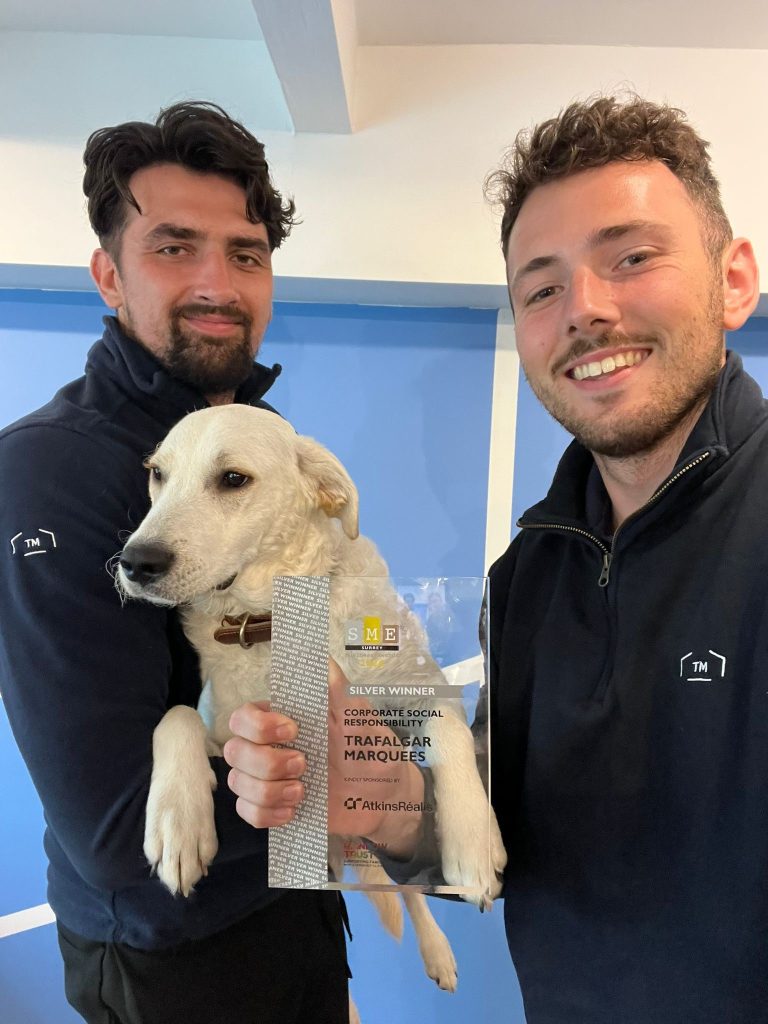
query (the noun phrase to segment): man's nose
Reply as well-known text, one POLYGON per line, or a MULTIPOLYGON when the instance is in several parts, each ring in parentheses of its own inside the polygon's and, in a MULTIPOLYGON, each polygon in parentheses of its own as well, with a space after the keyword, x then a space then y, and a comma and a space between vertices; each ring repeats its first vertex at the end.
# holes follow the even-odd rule
POLYGON ((567 333, 572 336, 598 334, 614 328, 621 318, 621 313, 611 283, 586 266, 574 271, 568 290, 565 312, 567 333))
POLYGON ((226 254, 212 251, 204 254, 198 262, 194 290, 195 301, 206 302, 217 305, 229 305, 236 304, 239 298, 239 293, 235 283, 234 275, 238 272, 226 254))

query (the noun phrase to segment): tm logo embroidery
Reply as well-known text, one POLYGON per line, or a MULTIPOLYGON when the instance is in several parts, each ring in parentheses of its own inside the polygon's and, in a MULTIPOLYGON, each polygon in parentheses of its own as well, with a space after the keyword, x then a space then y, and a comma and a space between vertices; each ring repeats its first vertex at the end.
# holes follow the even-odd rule
POLYGON ((681 658, 680 665, 680 678, 687 682, 711 682, 715 678, 721 679, 725 677, 726 663, 726 657, 712 650, 708 650, 704 656, 690 652, 681 658))
POLYGON ((52 531, 39 528, 37 534, 32 536, 24 536, 23 530, 10 539, 13 555, 21 555, 25 557, 47 553, 57 548, 56 537, 52 531))

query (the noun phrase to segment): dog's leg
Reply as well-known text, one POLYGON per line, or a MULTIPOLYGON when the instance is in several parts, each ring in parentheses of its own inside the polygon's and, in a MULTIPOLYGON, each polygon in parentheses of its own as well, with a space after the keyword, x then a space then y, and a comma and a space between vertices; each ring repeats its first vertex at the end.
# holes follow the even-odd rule
POLYGON ((361 1024, 359 1013, 351 995, 349 997, 349 1024, 361 1024))
POLYGON ((477 770, 473 737, 467 725, 455 714, 447 712, 441 718, 431 720, 427 727, 431 750, 430 765, 433 771, 437 809, 437 829, 444 877, 448 884, 478 889, 478 895, 465 895, 465 899, 482 907, 488 904, 487 892, 492 900, 501 892, 501 875, 506 862, 506 855, 495 815, 491 808, 477 770))
POLYGON ((203 874, 219 849, 215 828, 212 792, 216 787, 216 777, 209 763, 206 744, 207 731, 198 713, 190 707, 178 706, 169 709, 153 733, 153 767, 146 814, 144 849, 146 857, 168 889, 173 893, 182 892, 186 897, 203 874))
POLYGON ((329 880, 341 882, 344 873, 345 851, 345 841, 342 836, 334 834, 329 834, 328 839, 328 858, 329 880))
MULTIPOLYGON (((368 890, 365 894, 374 906, 384 928, 393 937, 400 942, 403 932, 403 917, 400 903, 395 892, 368 890)), ((354 869, 355 873, 363 884, 392 886, 392 881, 377 861, 372 861, 366 864, 356 865, 354 869)))
MULTIPOLYGON (((423 894, 406 889, 401 894, 415 931, 421 955, 427 975, 438 983, 439 988, 454 992, 457 982, 456 963, 448 940, 433 918, 423 894)), ((375 907, 385 929, 398 940, 402 938, 403 920, 400 902, 394 892, 370 891, 365 892, 375 907)), ((363 884, 392 885, 391 880, 379 863, 371 863, 354 868, 363 884)))
POLYGON ((404 889, 401 894, 417 937, 420 952, 427 975, 437 983, 438 987, 446 991, 455 991, 458 979, 456 962, 449 941, 433 917, 425 896, 421 893, 404 889))

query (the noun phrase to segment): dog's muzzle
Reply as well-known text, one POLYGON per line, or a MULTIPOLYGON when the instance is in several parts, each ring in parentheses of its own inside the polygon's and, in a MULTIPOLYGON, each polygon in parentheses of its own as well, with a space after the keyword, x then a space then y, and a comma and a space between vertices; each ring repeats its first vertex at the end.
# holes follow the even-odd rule
POLYGON ((148 544, 128 543, 120 555, 119 564, 126 579, 135 584, 142 587, 159 579, 168 572, 174 560, 173 552, 159 545, 148 544))

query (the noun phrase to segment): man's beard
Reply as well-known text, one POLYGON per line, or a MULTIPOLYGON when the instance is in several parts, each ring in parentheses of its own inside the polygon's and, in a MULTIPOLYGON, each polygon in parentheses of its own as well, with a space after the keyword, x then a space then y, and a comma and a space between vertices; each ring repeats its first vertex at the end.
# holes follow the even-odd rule
POLYGON ((171 310, 169 340, 160 360, 174 378, 206 395, 219 394, 235 391, 248 377, 253 369, 252 318, 235 308, 224 306, 188 305, 171 310), (236 338, 209 336, 202 331, 185 330, 182 320, 184 316, 213 315, 229 317, 236 321, 240 336, 236 338))
POLYGON ((703 406, 714 388, 721 368, 721 360, 718 355, 717 360, 698 367, 695 380, 691 380, 691 388, 684 394, 670 394, 670 389, 659 387, 650 392, 642 407, 634 411, 608 429, 599 423, 574 423, 570 426, 563 424, 585 448, 597 455, 617 459, 624 459, 653 451, 675 432, 692 414, 697 409, 703 406))
MULTIPOLYGON (((627 458, 654 450, 680 426, 697 408, 703 405, 715 387, 723 360, 723 333, 717 322, 716 297, 712 294, 704 320, 690 325, 670 342, 677 347, 674 364, 667 363, 652 390, 647 391, 638 405, 610 415, 610 408, 615 396, 606 395, 604 401, 606 412, 603 416, 581 416, 571 410, 569 402, 556 391, 528 378, 533 391, 550 414, 589 451, 610 458, 627 458), (701 345, 706 336, 707 344, 701 345)), ((608 332, 599 338, 577 339, 554 369, 603 349, 617 347, 643 349, 651 348, 651 359, 660 349, 653 335, 625 335, 608 332)), ((596 394, 593 398, 596 406, 602 399, 596 394)))

